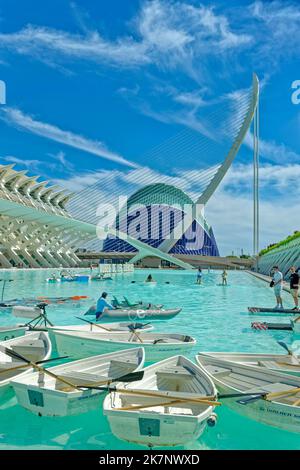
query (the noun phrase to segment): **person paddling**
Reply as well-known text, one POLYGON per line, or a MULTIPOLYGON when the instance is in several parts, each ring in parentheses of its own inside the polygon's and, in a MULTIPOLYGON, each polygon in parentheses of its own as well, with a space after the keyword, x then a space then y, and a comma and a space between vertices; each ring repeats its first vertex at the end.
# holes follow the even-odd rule
POLYGON ((105 292, 104 291, 99 299, 98 298, 96 309, 96 320, 97 320, 104 314, 106 310, 114 310, 115 308, 114 306, 109 303, 106 299, 107 297, 107 293, 105 292))
POLYGON ((296 271, 295 265, 290 268, 290 292, 293 298, 295 306, 293 309, 294 310, 299 310, 298 300, 299 280, 299 275, 296 271))
POLYGON ((227 285, 227 271, 224 269, 222 273, 222 285, 227 285))

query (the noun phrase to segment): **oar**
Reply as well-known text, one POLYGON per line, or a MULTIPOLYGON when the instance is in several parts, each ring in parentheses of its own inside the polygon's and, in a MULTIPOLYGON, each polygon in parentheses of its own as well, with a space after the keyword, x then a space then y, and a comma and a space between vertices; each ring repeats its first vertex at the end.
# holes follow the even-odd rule
MULTIPOLYGON (((142 379, 144 375, 144 371, 136 371, 138 372, 134 372, 126 374, 120 377, 114 378, 108 378, 104 380, 97 382, 96 381, 93 385, 89 384, 83 384, 77 386, 81 389, 91 389, 109 391, 110 384, 113 382, 127 382, 125 383, 132 382, 142 380, 142 379), (100 386, 105 384, 105 386, 100 387, 100 386)), ((67 391, 66 387, 62 390, 67 391)), ((58 376, 59 381, 60 380, 60 376, 58 376)))
POLYGON ((33 368, 48 375, 57 380, 59 380, 67 385, 72 388, 80 390, 77 386, 71 383, 66 380, 59 377, 55 374, 44 368, 39 366, 38 364, 32 361, 20 354, 8 348, 1 345, 0 346, 0 350, 10 357, 14 359, 20 360, 26 363, 33 368))
MULTIPOLYGON (((22 368, 30 367, 30 364, 21 364, 23 365, 16 366, 8 369, 2 370, 0 370, 0 374, 2 373, 6 373, 12 371, 22 368)), ((37 361, 36 364, 40 364, 54 361, 59 360, 60 360, 70 357, 68 356, 63 356, 59 357, 50 359, 43 360, 41 361, 37 361)))
MULTIPOLYGON (((93 388, 91 387, 85 387, 84 385, 78 386, 57 375, 50 371, 39 366, 38 364, 31 361, 23 356, 8 348, 4 347, 0 344, 0 350, 12 358, 21 360, 36 369, 60 381, 65 384, 74 389, 80 390, 83 388, 93 388)), ((103 382, 106 383, 116 381, 121 381, 128 382, 140 380, 144 377, 144 371, 132 372, 134 373, 127 374, 119 378, 109 379, 103 382)))
POLYGON ((218 402, 214 401, 217 398, 213 396, 203 396, 187 398, 183 396, 172 396, 172 394, 169 395, 154 391, 146 391, 134 389, 122 389, 114 387, 110 387, 109 390, 111 392, 115 392, 130 395, 155 398, 162 398, 171 400, 182 401, 187 401, 195 403, 205 403, 209 402, 214 404, 218 402))
POLYGON ((208 406, 221 406, 221 403, 216 401, 203 400, 199 400, 195 402, 195 400, 187 399, 177 399, 179 400, 174 400, 166 402, 163 402, 155 404, 149 404, 133 406, 129 406, 118 408, 114 408, 114 410, 121 411, 136 411, 142 409, 150 408, 154 408, 160 406, 171 406, 177 404, 185 403, 200 404, 204 404, 208 406))
POLYGON ((78 319, 85 322, 90 324, 91 325, 95 326, 106 331, 110 331, 109 332, 114 331, 111 329, 98 324, 82 318, 80 317, 75 317, 78 319))

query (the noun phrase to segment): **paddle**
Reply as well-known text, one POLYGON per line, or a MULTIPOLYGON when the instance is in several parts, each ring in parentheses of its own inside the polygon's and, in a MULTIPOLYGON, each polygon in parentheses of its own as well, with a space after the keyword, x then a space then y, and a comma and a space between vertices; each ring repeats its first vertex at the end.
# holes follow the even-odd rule
POLYGON ((55 374, 44 368, 39 366, 38 364, 32 361, 20 354, 8 348, 1 345, 0 346, 0 350, 10 357, 14 359, 20 360, 26 363, 33 368, 48 375, 57 380, 59 380, 67 385, 72 388, 80 390, 77 386, 71 383, 66 380, 59 377, 55 374))
POLYGON ((124 382, 128 383, 137 381, 142 380, 142 379, 144 375, 144 371, 136 371, 138 372, 134 372, 128 373, 120 377, 114 378, 107 378, 106 380, 97 382, 93 385, 87 384, 80 385, 80 388, 94 389, 99 390, 109 391, 110 389, 110 384, 113 382, 124 382), (106 386, 100 387, 98 386, 103 384, 107 384, 106 386))
MULTIPOLYGON (((211 396, 203 396, 191 398, 187 398, 183 396, 174 396, 161 393, 158 391, 147 391, 132 389, 133 390, 127 389, 121 389, 114 387, 110 387, 107 389, 111 392, 116 392, 125 394, 129 395, 133 395, 145 397, 157 398, 161 398, 178 401, 182 402, 186 401, 197 404, 202 403, 209 403, 215 405, 216 403, 219 404, 215 399, 217 397, 211 396)), ((92 386, 87 388, 93 388, 92 386)))
MULTIPOLYGON (((12 358, 21 360, 29 365, 35 369, 48 375, 58 380, 72 388, 77 390, 81 390, 83 388, 94 388, 92 387, 87 387, 83 385, 78 386, 57 375, 50 371, 39 366, 38 364, 31 361, 23 356, 8 348, 4 347, 0 344, 0 350, 12 358)), ((140 380, 144 377, 144 371, 139 371, 127 374, 118 378, 108 379, 101 383, 108 383, 114 381, 128 382, 140 380)))
MULTIPOLYGON (((22 368, 28 367, 31 365, 29 364, 21 364, 23 365, 16 366, 8 369, 2 370, 0 370, 0 374, 9 372, 22 368)), ((36 364, 40 364, 54 361, 59 360, 60 360, 70 357, 68 356, 62 356, 60 357, 49 359, 38 361, 37 360, 36 364)))
POLYGON ((89 324, 97 327, 106 331, 110 331, 109 332, 113 331, 112 329, 108 328, 106 328, 98 324, 82 318, 80 317, 74 317, 82 321, 89 323, 89 324))
POLYGON ((205 404, 208 406, 221 406, 221 403, 216 401, 202 400, 197 400, 195 403, 195 400, 187 399, 179 399, 177 400, 173 400, 171 401, 154 404, 149 404, 133 406, 130 406, 118 408, 114 408, 115 410, 120 411, 136 411, 141 409, 152 408, 160 406, 169 406, 177 404, 185 403, 200 404, 205 404))

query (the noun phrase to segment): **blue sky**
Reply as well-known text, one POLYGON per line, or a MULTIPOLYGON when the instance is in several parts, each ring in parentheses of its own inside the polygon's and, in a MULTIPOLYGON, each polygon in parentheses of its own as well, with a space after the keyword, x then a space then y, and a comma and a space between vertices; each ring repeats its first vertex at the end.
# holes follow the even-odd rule
MULTIPOLYGON (((299 209, 300 147, 299 137, 300 107, 291 102, 291 83, 300 78, 300 4, 292 1, 239 1, 225 2, 153 0, 112 0, 108 2, 55 0, 42 2, 35 0, 0 0, 0 79, 7 83, 7 105, 0 108, 0 163, 16 162, 18 169, 28 168, 30 174, 38 174, 73 191, 77 191, 111 175, 135 174, 136 167, 146 166, 159 175, 173 167, 172 157, 167 163, 163 158, 152 158, 154 148, 186 129, 201 134, 207 108, 219 105, 223 98, 250 86, 253 72, 258 74, 261 85, 261 246, 277 240, 300 227, 298 220, 299 209)), ((251 188, 252 178, 250 140, 249 135, 230 172, 206 208, 206 218, 213 225, 222 254, 238 249, 251 250, 252 223, 251 188)), ((202 153, 197 162, 188 156, 181 161, 176 176, 181 178, 184 189, 193 193, 189 171, 204 168, 218 161, 202 153)))

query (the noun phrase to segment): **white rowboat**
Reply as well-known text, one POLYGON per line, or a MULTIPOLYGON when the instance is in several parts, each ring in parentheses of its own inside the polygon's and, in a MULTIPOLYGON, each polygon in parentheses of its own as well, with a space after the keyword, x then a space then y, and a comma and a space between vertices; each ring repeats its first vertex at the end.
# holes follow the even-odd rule
POLYGON ((203 403, 188 402, 189 399, 195 399, 199 396, 215 396, 217 392, 212 381, 202 369, 183 356, 176 356, 150 366, 144 369, 144 376, 141 381, 128 384, 116 384, 117 391, 113 392, 106 396, 103 406, 103 410, 109 421, 112 432, 120 439, 139 444, 150 446, 179 446, 198 439, 203 432, 209 420, 214 418, 213 406, 203 403), (131 407, 138 408, 130 410, 131 407))
POLYGON ((180 334, 149 333, 139 332, 133 333, 129 332, 125 333, 111 333, 107 334, 91 332, 62 331, 52 330, 52 334, 55 336, 55 340, 58 352, 62 356, 67 355, 73 358, 80 358, 117 351, 121 349, 134 348, 140 346, 144 348, 147 362, 152 362, 164 359, 174 355, 189 353, 196 343, 196 340, 192 337, 180 334))
POLYGON ((245 397, 234 397, 224 399, 223 403, 235 411, 249 418, 271 426, 292 432, 300 433, 300 377, 281 373, 269 370, 265 368, 244 365, 231 362, 212 357, 197 355, 196 359, 199 365, 211 378, 214 382, 217 388, 219 393, 232 394, 240 393, 245 394, 245 397), (256 398, 259 393, 267 395, 266 398, 256 398))
POLYGON ((244 364, 250 366, 266 368, 272 370, 279 372, 291 374, 298 376, 300 376, 300 358, 295 355, 287 354, 270 354, 246 353, 224 352, 205 352, 207 351, 198 353, 198 358, 207 357, 211 357, 236 363, 240 364, 244 364))
MULTIPOLYGON (((19 404, 33 413, 42 416, 64 416, 75 415, 86 412, 96 408, 98 409, 102 408, 102 402, 106 392, 104 390, 90 389, 78 389, 70 387, 66 383, 42 373, 34 372, 12 382, 19 404)), ((140 370, 144 364, 144 352, 143 348, 136 348, 134 349, 96 356, 49 368, 48 370, 70 383, 80 387, 84 385, 95 386, 106 385, 108 381, 113 381, 114 378, 119 378, 129 373, 140 370)))
MULTIPOLYGON (((20 337, 9 340, 0 343, 0 346, 8 348, 32 361, 39 361, 48 359, 51 357, 52 347, 48 334, 44 332, 33 332, 20 337)), ((9 371, 9 369, 26 364, 22 361, 17 361, 4 353, 5 352, 0 351, 0 395, 2 399, 5 396, 9 397, 12 391, 10 381, 16 377, 22 377, 29 373, 32 369, 29 367, 20 368, 9 371)))
POLYGON ((2 326, 4 327, 0 327, 0 341, 4 341, 25 335, 25 333, 28 329, 27 327, 19 326, 2 326))
POLYGON ((54 330, 59 331, 73 331, 84 332, 107 333, 111 332, 116 333, 122 333, 131 331, 130 328, 133 327, 138 331, 153 331, 153 326, 149 324, 145 324, 128 322, 120 322, 118 323, 107 323, 103 324, 103 328, 101 327, 101 323, 90 324, 70 325, 60 325, 48 326, 47 328, 49 332, 54 330))

